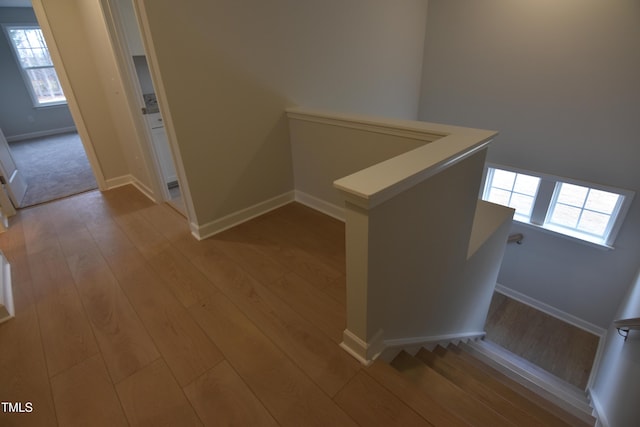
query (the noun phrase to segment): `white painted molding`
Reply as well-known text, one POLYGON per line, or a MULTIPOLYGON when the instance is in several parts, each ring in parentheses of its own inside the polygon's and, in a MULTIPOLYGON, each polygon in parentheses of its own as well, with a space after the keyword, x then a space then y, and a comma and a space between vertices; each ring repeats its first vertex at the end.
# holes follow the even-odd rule
POLYGON ((160 201, 153 196, 153 192, 149 187, 145 185, 136 178, 132 177, 133 181, 132 182, 133 185, 148 198, 155 203, 159 203, 160 201))
POLYGON ((390 348, 398 348, 428 345, 442 343, 448 343, 456 341, 466 341, 484 337, 487 333, 483 331, 475 331, 473 332, 458 333, 435 336, 422 336, 385 340, 384 343, 385 347, 390 348))
POLYGON ((295 189, 295 201, 343 222, 345 222, 345 210, 344 208, 325 201, 309 194, 295 189))
POLYGON ((285 193, 223 217, 210 222, 203 225, 199 225, 195 223, 190 223, 191 232, 197 240, 203 240, 216 234, 271 211, 289 203, 295 200, 295 196, 293 190, 285 193))
POLYGON ((425 122, 414 121, 376 117, 374 118, 361 115, 336 113, 323 111, 313 110, 297 107, 293 107, 286 109, 287 118, 291 119, 360 130, 380 134, 384 134, 429 142, 433 141, 448 135, 451 129, 443 127, 435 129, 425 122))
POLYGON ((126 185, 133 184, 135 179, 132 175, 128 174, 124 175, 118 177, 106 179, 105 182, 106 190, 114 189, 126 185))
POLYGON ((50 136, 72 132, 76 132, 77 130, 75 126, 70 126, 72 127, 67 127, 33 132, 22 134, 15 135, 11 136, 5 136, 7 141, 8 142, 14 142, 36 138, 50 136))
POLYGON ((382 338, 383 334, 383 330, 379 330, 371 339, 369 343, 362 340, 357 336, 347 329, 343 330, 343 340, 339 346, 356 359, 362 364, 366 366, 371 365, 376 358, 381 354, 384 349, 384 342, 382 338))
POLYGON ((14 317, 15 313, 12 289, 10 264, 7 261, 3 254, 0 251, 0 324, 14 317))
POLYGON ((594 393, 592 389, 587 390, 589 400, 594 410, 594 415, 597 420, 597 426, 610 427, 611 425, 608 420, 604 408, 601 403, 599 397, 594 393))
POLYGON ((497 283, 495 290, 500 293, 510 298, 532 307, 549 315, 600 337, 602 337, 606 334, 606 330, 585 320, 579 318, 554 307, 548 304, 537 300, 524 294, 497 283))

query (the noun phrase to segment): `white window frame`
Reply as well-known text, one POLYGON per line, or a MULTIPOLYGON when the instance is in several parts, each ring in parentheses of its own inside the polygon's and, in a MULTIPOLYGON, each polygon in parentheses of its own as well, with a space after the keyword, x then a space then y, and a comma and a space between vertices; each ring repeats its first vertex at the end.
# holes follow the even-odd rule
POLYGON ((557 176, 530 171, 514 167, 490 163, 486 163, 479 197, 485 200, 486 194, 487 179, 490 175, 489 168, 496 169, 538 177, 540 181, 537 193, 535 197, 531 214, 528 222, 520 217, 514 217, 514 221, 564 237, 584 243, 595 245, 602 248, 613 249, 613 245, 633 199, 635 195, 633 191, 557 176), (566 183, 617 194, 622 196, 611 215, 612 219, 604 233, 604 238, 550 224, 548 220, 557 201, 559 184, 566 183))
MULTIPOLYGON (((13 40, 9 33, 10 29, 37 29, 42 31, 39 25, 31 23, 32 24, 2 24, 5 34, 5 35, 13 53, 14 58, 22 76, 35 108, 44 108, 54 106, 66 105, 67 103, 66 96, 64 100, 48 102, 41 102, 38 97, 34 88, 33 83, 27 72, 30 69, 42 68, 52 69, 56 75, 58 82, 61 88, 59 79, 53 63, 49 66, 24 67, 21 62, 13 40)), ((47 46, 47 51, 51 56, 47 46)))

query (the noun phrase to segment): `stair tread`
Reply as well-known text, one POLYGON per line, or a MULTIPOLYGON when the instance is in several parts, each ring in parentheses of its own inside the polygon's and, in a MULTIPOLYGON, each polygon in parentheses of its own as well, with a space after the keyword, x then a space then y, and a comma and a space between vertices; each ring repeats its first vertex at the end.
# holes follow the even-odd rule
POLYGON ((463 427, 469 425, 428 395, 423 393, 420 388, 406 378, 399 372, 387 363, 380 361, 376 361, 366 369, 368 374, 376 380, 404 402, 434 426, 451 427, 463 427))
POLYGON ((591 423, 585 421, 538 394, 491 366, 487 364, 470 353, 456 346, 450 346, 446 349, 452 354, 448 357, 454 358, 467 366, 472 366, 476 368, 475 370, 469 370, 470 374, 475 374, 482 380, 497 382, 501 383, 505 386, 542 408, 547 412, 560 419, 567 424, 573 426, 593 426, 596 420, 592 417, 591 423))
POLYGON ((422 348, 415 356, 458 386, 498 412, 504 417, 521 426, 567 426, 567 424, 549 414, 541 413, 545 411, 537 405, 531 403, 510 389, 504 390, 496 389, 491 381, 486 380, 481 381, 475 376, 452 361, 450 363, 450 357, 446 357, 446 351, 441 346, 431 351, 422 348))
POLYGON ((511 422, 447 379, 416 358, 403 351, 393 360, 392 365, 421 388, 423 392, 431 396, 434 400, 450 410, 472 425, 503 426, 512 426, 517 424, 511 422))

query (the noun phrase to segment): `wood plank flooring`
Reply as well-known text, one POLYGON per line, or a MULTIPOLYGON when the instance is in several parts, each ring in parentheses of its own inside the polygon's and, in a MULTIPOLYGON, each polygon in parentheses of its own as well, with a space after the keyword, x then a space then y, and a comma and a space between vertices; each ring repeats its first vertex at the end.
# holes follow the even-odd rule
POLYGON ((370 409, 385 401, 381 412, 393 411, 392 420, 384 419, 384 426, 418 420, 422 426, 430 424, 397 397, 387 400, 391 393, 338 346, 345 323, 344 224, 295 203, 199 243, 191 236, 185 219, 167 206, 153 204, 130 185, 102 193, 96 191, 19 211, 7 232, 0 236, 0 247, 12 265, 17 318, 0 325, 0 395, 3 401, 33 403, 33 413, 0 413, 0 426, 174 425, 308 425, 329 426, 370 425, 370 409), (366 400, 357 397, 369 388, 375 391, 366 400))
POLYGON ((348 426, 467 425, 462 419, 403 379, 397 371, 380 361, 366 369, 338 347, 346 321, 344 224, 294 202, 200 243, 191 236, 186 220, 168 206, 153 204, 133 187, 127 186, 101 193, 96 191, 21 210, 0 239, 0 248, 11 263, 17 318, 0 325, 0 399, 33 404, 33 413, 0 413, 0 426, 150 426, 225 425, 248 426, 348 426))

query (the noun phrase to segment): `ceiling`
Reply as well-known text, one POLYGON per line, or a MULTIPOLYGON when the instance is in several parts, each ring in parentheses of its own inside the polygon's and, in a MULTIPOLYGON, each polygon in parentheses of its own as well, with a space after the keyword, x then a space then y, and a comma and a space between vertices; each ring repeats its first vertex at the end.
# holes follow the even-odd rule
POLYGON ((32 5, 31 0, 0 0, 0 7, 32 7, 32 5))

